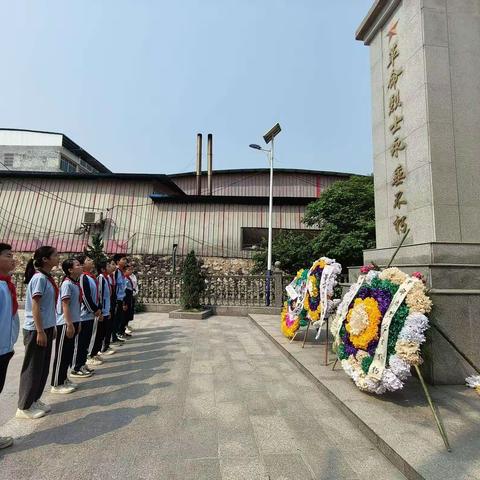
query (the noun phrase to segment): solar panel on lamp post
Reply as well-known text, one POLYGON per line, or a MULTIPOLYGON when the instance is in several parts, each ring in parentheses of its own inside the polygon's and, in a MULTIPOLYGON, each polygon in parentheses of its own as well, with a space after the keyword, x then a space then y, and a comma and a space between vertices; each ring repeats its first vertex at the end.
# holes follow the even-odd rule
POLYGON ((269 205, 268 246, 267 261, 266 284, 266 306, 270 306, 271 287, 272 267, 272 227, 273 205, 273 173, 274 151, 274 139, 281 130, 279 123, 276 123, 263 137, 266 144, 271 143, 271 149, 264 149, 256 144, 249 144, 250 148, 267 152, 269 157, 270 171, 269 200, 269 205))

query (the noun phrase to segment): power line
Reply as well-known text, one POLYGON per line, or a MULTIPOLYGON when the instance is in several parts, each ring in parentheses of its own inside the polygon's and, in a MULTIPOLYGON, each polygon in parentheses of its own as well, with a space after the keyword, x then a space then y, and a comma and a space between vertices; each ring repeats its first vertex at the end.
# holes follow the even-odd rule
POLYGON ((23 223, 23 226, 17 222, 15 222, 9 218, 2 217, 5 221, 13 224, 25 229, 29 229, 31 230, 33 226, 37 232, 41 231, 43 235, 47 235, 52 233, 56 234, 67 235, 76 235, 75 232, 69 232, 54 230, 50 230, 47 233, 44 229, 44 227, 29 221, 25 219, 15 215, 4 208, 0 207, 0 211, 1 210, 7 213, 6 214, 23 223), (41 228, 42 230, 36 230, 41 228))
MULTIPOLYGON (((27 182, 20 182, 9 178, 9 181, 40 195, 48 199, 60 202, 73 207, 85 209, 85 205, 81 205, 75 204, 66 200, 59 196, 42 188, 37 185, 27 182), (28 184, 29 185, 34 188, 28 188, 28 184), (45 194, 41 193, 45 191, 45 194)), ((2 162, 0 160, 0 164, 4 166, 8 171, 15 171, 8 167, 2 162)), ((103 211, 104 209, 93 207, 88 207, 94 210, 103 211)))

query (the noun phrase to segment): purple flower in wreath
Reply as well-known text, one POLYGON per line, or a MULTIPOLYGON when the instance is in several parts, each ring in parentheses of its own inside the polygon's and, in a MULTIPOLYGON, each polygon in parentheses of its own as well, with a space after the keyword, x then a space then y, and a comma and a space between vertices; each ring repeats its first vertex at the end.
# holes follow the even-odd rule
POLYGON ((355 356, 357 352, 357 350, 349 340, 348 333, 345 333, 342 338, 344 344, 345 352, 348 356, 353 355, 355 356))

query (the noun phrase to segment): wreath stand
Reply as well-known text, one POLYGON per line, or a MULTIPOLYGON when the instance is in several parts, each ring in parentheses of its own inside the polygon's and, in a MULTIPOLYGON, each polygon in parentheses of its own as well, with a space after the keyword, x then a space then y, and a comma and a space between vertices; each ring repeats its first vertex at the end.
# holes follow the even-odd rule
MULTIPOLYGON (((418 365, 414 365, 415 370, 420 382, 426 398, 433 415, 435 422, 440 433, 446 448, 448 452, 452 451, 449 443, 446 431, 440 418, 431 396, 418 365)), ((402 246, 404 242, 410 231, 410 229, 408 229, 402 238, 400 243, 397 247, 390 260, 386 268, 389 268, 392 264, 398 252, 402 246)), ((338 360, 338 356, 333 365, 332 370, 335 370, 338 360)), ((328 344, 328 329, 327 331, 327 346, 328 344)), ((308 332, 308 326, 307 329, 308 332)))
MULTIPOLYGON (((325 355, 324 366, 328 366, 329 362, 328 363, 329 343, 329 318, 327 317, 324 323, 326 324, 326 328, 325 349, 325 355)), ((304 337, 302 343, 302 349, 305 347, 306 339, 307 341, 309 329, 312 322, 309 319, 306 327, 304 337)), ((289 343, 291 344, 294 340, 299 332, 300 332, 300 327, 294 334, 289 343)), ((321 330, 321 326, 320 329, 318 330, 321 330)), ((319 337, 320 339, 320 334, 319 337)))

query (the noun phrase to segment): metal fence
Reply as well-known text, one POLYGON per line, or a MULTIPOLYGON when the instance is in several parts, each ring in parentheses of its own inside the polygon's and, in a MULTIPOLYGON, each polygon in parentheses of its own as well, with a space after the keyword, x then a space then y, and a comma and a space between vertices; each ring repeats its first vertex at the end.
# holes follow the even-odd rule
MULTIPOLYGON (((202 304, 216 306, 264 306, 266 302, 266 277, 261 275, 240 275, 234 276, 206 275, 206 289, 202 298, 202 304)), ((155 275, 138 275, 139 291, 137 301, 146 305, 159 304, 179 304, 182 286, 181 277, 177 275, 155 275)), ((284 288, 291 280, 289 276, 284 275, 280 272, 275 272, 272 277, 270 296, 270 303, 273 307, 282 305, 284 292, 284 288)), ((23 275, 15 274, 13 278, 17 288, 17 296, 20 301, 24 300, 26 287, 23 283, 23 275)), ((61 276, 57 276, 57 281, 61 282, 61 276)))
MULTIPOLYGON (((206 289, 202 297, 202 304, 216 306, 263 306, 266 302, 266 280, 264 276, 258 275, 240 275, 234 276, 206 275, 206 289)), ((139 276, 139 292, 138 301, 144 304, 178 304, 180 300, 181 288, 181 276, 165 275, 163 276, 139 276)), ((280 274, 272 277, 270 300, 271 305, 281 305, 283 293, 279 294, 278 287, 283 291, 284 281, 288 283, 286 277, 280 274)))
MULTIPOLYGON (((206 290, 202 298, 202 305, 221 306, 264 306, 266 302, 266 278, 262 275, 206 275, 206 290)), ((146 305, 161 304, 179 304, 181 292, 181 277, 177 275, 159 275, 138 274, 139 292, 137 301, 146 305)), ((285 287, 291 282, 292 276, 278 271, 273 273, 270 294, 270 306, 281 306, 286 299, 285 287)), ((23 283, 23 275, 16 273, 13 277, 17 287, 17 296, 20 301, 24 301, 26 287, 23 283)), ((348 288, 349 284, 340 284, 344 290, 348 288)), ((61 282, 61 275, 57 275, 57 281, 61 282)))

